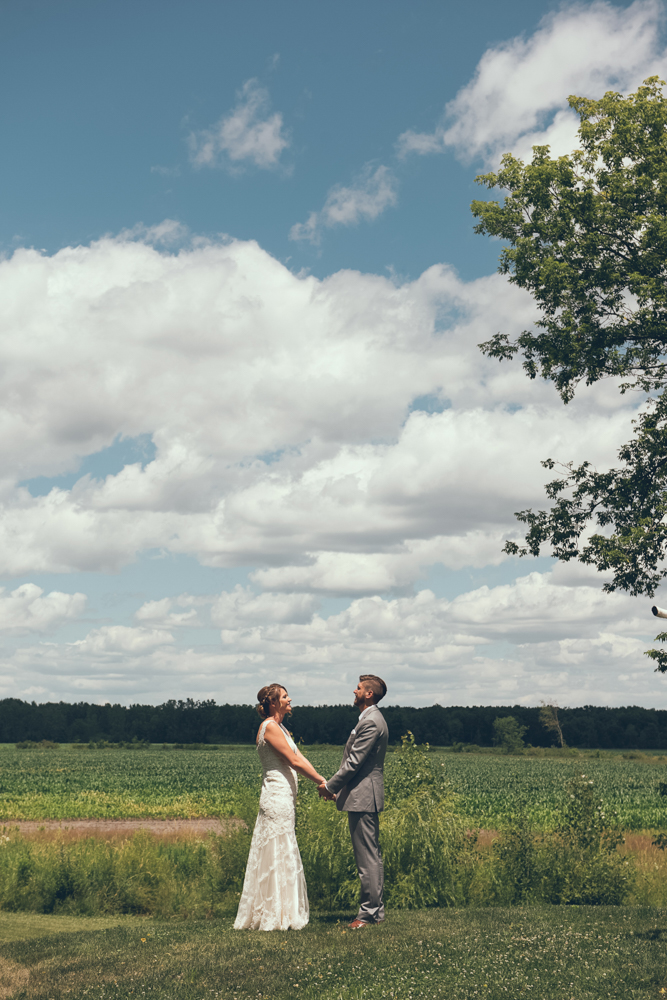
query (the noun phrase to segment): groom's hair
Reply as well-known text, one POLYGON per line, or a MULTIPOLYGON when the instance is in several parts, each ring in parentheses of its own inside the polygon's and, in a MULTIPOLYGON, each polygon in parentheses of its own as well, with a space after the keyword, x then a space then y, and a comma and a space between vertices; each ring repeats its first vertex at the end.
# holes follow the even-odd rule
POLYGON ((374 704, 376 704, 386 695, 387 689, 386 683, 379 677, 375 675, 361 675, 359 679, 365 686, 365 687, 373 692, 374 698, 374 704))

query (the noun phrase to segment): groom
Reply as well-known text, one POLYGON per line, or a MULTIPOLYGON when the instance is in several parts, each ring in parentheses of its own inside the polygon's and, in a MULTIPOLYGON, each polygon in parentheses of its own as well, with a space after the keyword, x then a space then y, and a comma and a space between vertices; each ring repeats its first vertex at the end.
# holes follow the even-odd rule
POLYGON ((350 833, 361 885, 361 900, 358 915, 348 927, 356 930, 384 920, 383 889, 384 872, 379 843, 379 813, 384 807, 383 767, 388 743, 388 729, 384 718, 377 705, 387 692, 386 682, 374 675, 362 675, 354 692, 355 705, 360 711, 360 717, 346 744, 341 767, 333 777, 319 786, 319 795, 328 799, 336 796, 337 809, 347 811, 350 833))

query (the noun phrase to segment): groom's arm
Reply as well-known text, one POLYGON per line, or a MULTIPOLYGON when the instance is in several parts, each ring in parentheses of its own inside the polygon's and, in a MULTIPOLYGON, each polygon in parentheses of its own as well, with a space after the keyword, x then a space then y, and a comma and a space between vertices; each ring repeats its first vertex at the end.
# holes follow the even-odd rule
POLYGON ((329 792, 335 794, 346 785, 365 762, 373 748, 380 734, 378 727, 370 719, 357 734, 348 756, 344 763, 336 774, 326 782, 325 787, 329 792))

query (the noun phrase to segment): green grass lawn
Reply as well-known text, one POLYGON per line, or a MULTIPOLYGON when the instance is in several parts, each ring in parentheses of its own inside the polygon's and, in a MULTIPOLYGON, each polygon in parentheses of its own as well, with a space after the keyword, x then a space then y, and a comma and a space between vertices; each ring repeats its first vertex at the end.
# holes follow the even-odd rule
POLYGON ((0 996, 29 1000, 105 1000, 126 998, 221 1000, 361 1000, 438 998, 460 1000, 531 997, 535 1000, 601 1000, 605 998, 659 998, 667 980, 667 910, 623 907, 601 908, 540 908, 391 912, 382 926, 352 933, 346 929, 347 914, 318 914, 303 932, 233 932, 230 919, 196 922, 162 922, 133 918, 105 920, 0 914, 0 996))

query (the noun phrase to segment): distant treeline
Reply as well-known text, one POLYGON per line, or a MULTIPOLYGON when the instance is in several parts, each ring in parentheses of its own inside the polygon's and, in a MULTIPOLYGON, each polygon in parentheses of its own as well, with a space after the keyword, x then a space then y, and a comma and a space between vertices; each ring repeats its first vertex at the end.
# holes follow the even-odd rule
MULTIPOLYGON (((254 708, 246 705, 218 705, 213 701, 169 701, 159 706, 137 705, 132 706, 55 703, 40 704, 10 698, 0 700, 0 743, 51 740, 62 744, 105 740, 110 742, 147 741, 154 743, 192 743, 213 744, 248 743, 253 741, 259 720, 254 708)), ((528 728, 524 740, 535 746, 550 747, 554 736, 540 724, 539 709, 520 706, 494 707, 446 707, 435 705, 423 708, 381 706, 389 727, 391 742, 398 742, 402 734, 410 729, 419 742, 442 746, 459 743, 491 746, 493 742, 493 723, 496 718, 511 715, 528 728)), ((587 706, 558 709, 565 742, 572 747, 599 749, 667 749, 667 711, 635 707, 612 708, 587 706)), ((296 737, 307 744, 318 743, 341 744, 345 742, 358 714, 352 706, 296 707, 287 723, 296 737)))

